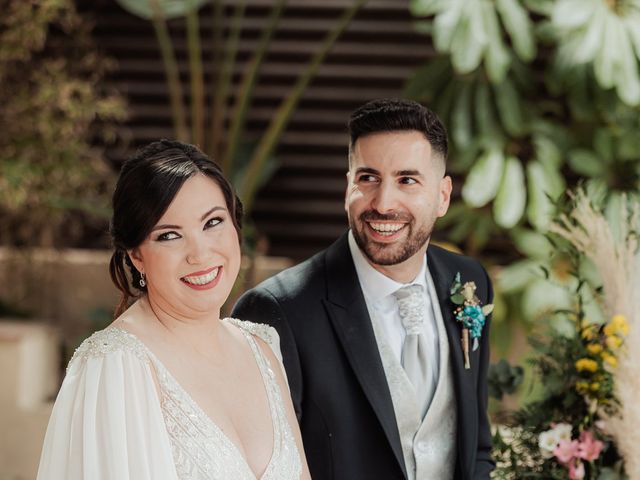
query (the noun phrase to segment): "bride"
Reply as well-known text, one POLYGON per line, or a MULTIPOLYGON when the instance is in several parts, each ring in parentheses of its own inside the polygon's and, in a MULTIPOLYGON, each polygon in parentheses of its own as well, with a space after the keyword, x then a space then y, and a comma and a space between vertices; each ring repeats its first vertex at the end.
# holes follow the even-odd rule
POLYGON ((111 275, 123 298, 116 312, 117 319, 107 328, 94 334, 79 347, 71 360, 48 425, 37 479, 144 480, 205 479, 276 480, 310 478, 281 360, 278 335, 272 327, 233 319, 220 320, 220 310, 231 290, 240 268, 240 228, 242 206, 218 166, 195 147, 178 142, 163 140, 147 146, 123 165, 113 198, 112 240, 115 247, 110 266, 111 275))

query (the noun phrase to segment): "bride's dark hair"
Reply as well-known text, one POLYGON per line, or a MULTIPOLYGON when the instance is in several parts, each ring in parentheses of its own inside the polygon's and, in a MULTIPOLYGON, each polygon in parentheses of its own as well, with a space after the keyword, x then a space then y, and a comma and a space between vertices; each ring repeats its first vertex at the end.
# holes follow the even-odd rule
POLYGON ((141 275, 133 265, 126 251, 137 248, 148 236, 187 179, 197 174, 202 174, 214 180, 222 191, 231 218, 240 240, 242 223, 242 205, 231 184, 225 177, 218 164, 209 158, 195 146, 176 141, 160 140, 144 147, 122 165, 112 201, 113 214, 110 226, 110 233, 114 249, 109 268, 111 279, 122 295, 120 302, 115 312, 116 318, 126 309, 130 300, 147 291, 145 286, 140 286, 141 275), (127 268, 131 279, 127 274, 127 268))

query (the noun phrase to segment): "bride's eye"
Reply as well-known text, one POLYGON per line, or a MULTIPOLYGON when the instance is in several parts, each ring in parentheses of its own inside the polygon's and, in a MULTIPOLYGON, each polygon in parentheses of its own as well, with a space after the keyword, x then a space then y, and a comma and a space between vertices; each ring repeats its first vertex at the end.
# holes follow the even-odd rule
POLYGON ((168 231, 170 232, 165 232, 159 235, 156 239, 158 241, 167 241, 176 239, 181 238, 180 235, 173 231, 168 231))
POLYGON ((207 221, 204 227, 204 229, 208 229, 216 226, 222 223, 223 223, 224 219, 220 217, 214 217, 207 221))

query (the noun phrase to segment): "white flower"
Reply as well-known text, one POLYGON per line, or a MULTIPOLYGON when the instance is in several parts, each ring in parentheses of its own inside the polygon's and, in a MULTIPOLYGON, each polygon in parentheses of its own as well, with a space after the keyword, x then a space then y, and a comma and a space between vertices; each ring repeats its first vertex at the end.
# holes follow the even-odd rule
POLYGON ((601 419, 594 422, 596 428, 606 435, 610 435, 610 433, 607 428, 607 423, 606 421, 601 419))
POLYGON ((559 442, 555 431, 553 429, 548 431, 542 432, 539 436, 539 440, 538 444, 543 458, 549 458, 553 457, 553 453, 559 442))
POLYGON ((549 458, 553 457, 555 449, 562 440, 571 441, 572 425, 565 423, 559 423, 551 429, 540 434, 538 443, 541 453, 544 458, 549 458))
POLYGON ((559 423, 552 429, 555 433, 557 440, 557 444, 564 440, 569 442, 571 439, 572 429, 572 425, 565 423, 559 423))

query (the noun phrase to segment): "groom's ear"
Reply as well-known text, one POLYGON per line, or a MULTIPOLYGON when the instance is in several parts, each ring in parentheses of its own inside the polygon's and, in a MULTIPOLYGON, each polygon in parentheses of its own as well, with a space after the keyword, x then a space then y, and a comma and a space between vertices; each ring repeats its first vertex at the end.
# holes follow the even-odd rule
POLYGON ((351 170, 350 170, 346 172, 346 178, 347 182, 345 190, 345 195, 344 206, 345 212, 349 213, 348 212, 348 194, 350 185, 351 175, 351 170))
POLYGON ((452 189, 452 181, 450 176, 446 176, 440 181, 439 188, 439 199, 437 211, 437 216, 440 217, 444 216, 447 212, 449 207, 451 197, 452 189))

